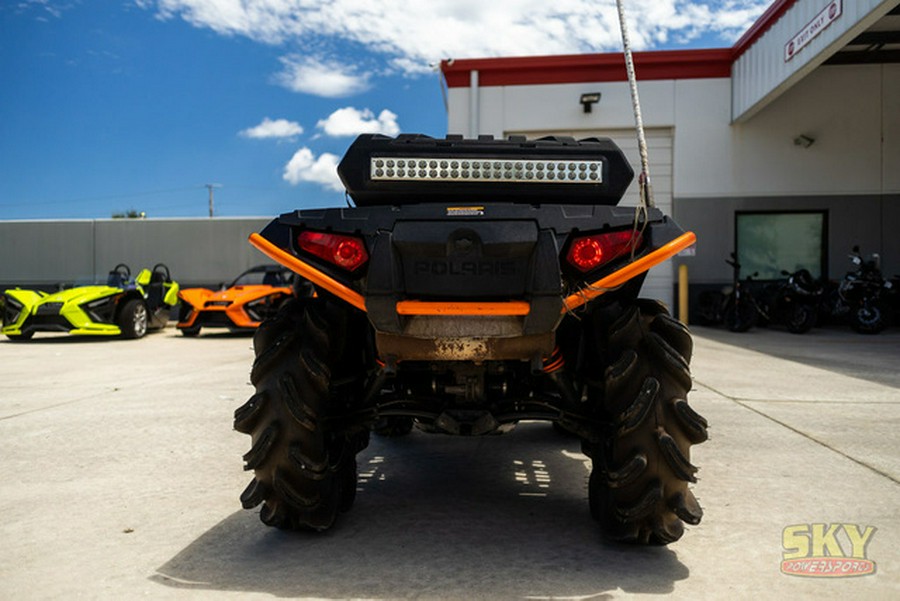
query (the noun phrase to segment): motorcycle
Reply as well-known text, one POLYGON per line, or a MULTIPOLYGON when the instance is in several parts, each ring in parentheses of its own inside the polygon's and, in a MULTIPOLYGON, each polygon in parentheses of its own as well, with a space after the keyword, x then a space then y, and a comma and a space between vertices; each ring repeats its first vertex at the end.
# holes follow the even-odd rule
POLYGON ((754 326, 759 318, 761 308, 749 290, 748 284, 752 281, 752 277, 747 278, 746 282, 741 280, 740 275, 741 266, 734 252, 730 254, 731 260, 725 260, 733 269, 733 285, 724 288, 720 291, 708 291, 701 293, 698 301, 697 316, 698 322, 702 325, 716 325, 724 323, 727 328, 734 332, 745 332, 754 326))
POLYGON ((696 316, 700 325, 716 325, 723 324, 731 331, 744 332, 755 326, 766 326, 772 323, 782 324, 792 333, 806 333, 816 324, 823 288, 805 268, 792 272, 782 271, 785 279, 761 285, 753 279, 756 273, 741 279, 741 266, 733 252, 727 262, 733 269, 733 284, 718 291, 706 291, 700 294, 696 316))
POLYGON ((859 333, 874 334, 886 328, 888 323, 887 298, 893 288, 893 283, 883 278, 880 268, 880 257, 876 252, 863 259, 858 246, 854 246, 849 257, 857 270, 848 272, 827 297, 826 306, 831 317, 848 319, 852 328, 859 333))
POLYGON ((807 269, 801 269, 792 273, 785 270, 781 272, 786 279, 775 282, 766 286, 756 304, 761 317, 766 322, 783 324, 789 332, 799 334, 806 333, 816 325, 820 300, 824 290, 807 269))

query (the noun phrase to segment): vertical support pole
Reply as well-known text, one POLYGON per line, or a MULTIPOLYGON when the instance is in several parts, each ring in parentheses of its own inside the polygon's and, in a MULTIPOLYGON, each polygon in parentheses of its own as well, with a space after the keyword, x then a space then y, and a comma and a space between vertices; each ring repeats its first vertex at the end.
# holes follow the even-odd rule
POLYGON ((689 313, 688 300, 688 266, 685 264, 680 264, 678 270, 678 314, 679 319, 683 324, 688 325, 688 317, 689 313))
POLYGON ((480 106, 479 98, 480 94, 479 85, 479 71, 474 69, 470 73, 469 102, 469 137, 473 139, 479 135, 480 131, 480 117, 479 112, 480 106))

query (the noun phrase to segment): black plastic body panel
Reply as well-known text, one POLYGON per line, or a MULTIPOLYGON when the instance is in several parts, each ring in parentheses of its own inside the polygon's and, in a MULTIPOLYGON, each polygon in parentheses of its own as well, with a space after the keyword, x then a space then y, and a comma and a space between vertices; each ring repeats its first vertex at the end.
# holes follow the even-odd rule
POLYGON ((537 224, 531 221, 498 221, 490 220, 461 224, 450 221, 399 221, 393 229, 392 242, 401 263, 405 293, 423 300, 434 299, 466 299, 473 300, 518 298, 526 293, 532 255, 538 238, 537 224))
MULTIPOLYGON (((433 204, 305 210, 284 214, 269 224, 261 233, 264 238, 296 255, 329 276, 363 295, 369 319, 377 331, 403 335, 408 318, 397 314, 396 304, 400 300, 490 302, 521 300, 530 302, 531 312, 522 319, 522 334, 537 334, 551 331, 559 324, 565 296, 623 266, 631 259, 627 256, 573 280, 561 266, 561 256, 568 240, 575 235, 633 228, 636 209, 597 205, 538 205, 503 203, 482 205, 479 216, 460 216, 443 204, 433 204), (361 274, 349 275, 316 258, 299 252, 294 242, 298 233, 305 229, 356 235, 364 240, 371 259, 361 274)), ((635 256, 640 257, 683 234, 681 228, 657 209, 649 209, 644 234, 644 245, 635 256)))

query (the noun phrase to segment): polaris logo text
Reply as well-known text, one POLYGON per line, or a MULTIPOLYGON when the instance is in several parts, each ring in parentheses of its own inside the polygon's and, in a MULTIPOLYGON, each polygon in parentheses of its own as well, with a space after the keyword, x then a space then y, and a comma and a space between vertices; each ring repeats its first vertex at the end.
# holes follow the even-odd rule
POLYGON ((516 274, 516 266, 514 261, 439 261, 415 261, 414 266, 414 273, 418 275, 449 276, 497 276, 501 277, 512 276, 516 274))
POLYGON ((781 572, 788 575, 812 577, 840 577, 861 576, 875 573, 875 563, 867 558, 866 550, 877 528, 870 526, 860 527, 854 524, 837 524, 814 523, 786 526, 782 533, 783 554, 781 572))

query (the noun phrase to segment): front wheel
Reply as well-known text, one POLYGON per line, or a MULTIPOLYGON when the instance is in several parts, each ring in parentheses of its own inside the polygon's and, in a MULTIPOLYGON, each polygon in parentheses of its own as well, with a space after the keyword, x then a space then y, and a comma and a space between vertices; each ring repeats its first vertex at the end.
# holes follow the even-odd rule
POLYGON ((757 310, 750 302, 743 300, 735 302, 733 298, 726 308, 724 314, 724 322, 730 331, 735 332, 746 332, 756 324, 759 316, 757 310))
POLYGON ((133 299, 126 302, 119 316, 118 323, 123 337, 127 339, 135 339, 143 337, 147 333, 149 319, 146 305, 141 301, 133 299))
POLYGON ((199 335, 202 326, 193 326, 191 327, 179 328, 181 332, 184 337, 195 337, 199 335))
POLYGON ((688 484, 696 481, 697 468, 690 463, 690 447, 707 439, 707 421, 689 407, 686 399, 693 382, 688 368, 692 350, 692 339, 686 327, 672 318, 662 304, 639 300, 637 306, 628 307, 609 325, 609 314, 594 317, 598 355, 608 361, 603 384, 589 386, 589 398, 607 425, 603 442, 584 445, 593 462, 589 483, 589 499, 592 516, 600 523, 607 537, 618 541, 642 544, 667 544, 678 540, 684 532, 683 523, 698 525, 703 513, 688 484))
POLYGON ((794 303, 787 311, 785 323, 787 328, 791 333, 802 334, 811 330, 814 326, 817 320, 817 310, 812 306, 800 303, 794 303))
POLYGON ((6 334, 7 338, 12 341, 17 342, 30 340, 33 336, 34 332, 30 330, 30 332, 19 334, 6 334))
POLYGON ((262 503, 260 518, 265 524, 283 529, 323 531, 331 527, 341 511, 347 511, 353 503, 356 490, 357 469, 355 454, 365 446, 367 439, 340 431, 329 425, 329 411, 335 406, 330 391, 332 369, 339 368, 329 352, 332 342, 322 303, 294 301, 286 304, 275 317, 261 324, 254 337, 255 359, 250 378, 257 392, 234 413, 234 429, 252 437, 251 448, 243 457, 246 470, 254 472, 254 478, 241 496, 242 507, 250 509, 262 503))
POLYGON ((856 332, 866 334, 875 334, 881 332, 887 325, 884 311, 879 303, 869 301, 863 303, 859 306, 851 311, 850 318, 852 327, 856 332))

